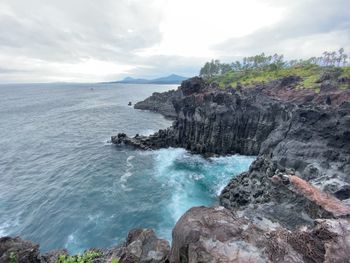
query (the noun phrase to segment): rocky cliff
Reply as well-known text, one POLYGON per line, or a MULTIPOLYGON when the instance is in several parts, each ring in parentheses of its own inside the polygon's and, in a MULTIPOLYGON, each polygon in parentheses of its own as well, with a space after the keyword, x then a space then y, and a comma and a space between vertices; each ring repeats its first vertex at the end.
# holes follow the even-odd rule
POLYGON ((112 137, 112 141, 117 144, 125 144, 145 149, 154 149, 164 147, 183 147, 193 152, 208 155, 242 154, 259 156, 248 171, 232 179, 220 195, 220 204, 231 211, 230 220, 248 220, 246 224, 255 226, 253 232, 239 234, 248 228, 228 227, 225 223, 229 213, 225 212, 226 216, 212 217, 213 210, 203 208, 198 210, 190 210, 178 223, 173 232, 173 242, 170 262, 261 262, 348 262, 342 251, 349 251, 350 231, 326 235, 340 237, 346 241, 343 248, 339 247, 333 258, 324 238, 320 243, 312 233, 319 232, 319 221, 324 226, 347 224, 349 216, 350 186, 350 80, 338 80, 347 83, 348 89, 342 90, 336 87, 338 82, 327 75, 320 79, 321 87, 320 92, 297 89, 300 77, 292 76, 251 87, 221 90, 213 83, 209 84, 197 77, 184 82, 180 88, 182 95, 171 100, 177 116, 173 126, 147 137, 139 136, 131 138, 124 134, 112 137), (271 240, 275 247, 266 247, 267 241, 260 239, 255 231, 263 235, 274 236, 271 240), (284 243, 282 236, 288 240, 289 231, 293 231, 294 241, 284 243), (301 253, 303 246, 310 247, 312 251, 301 253), (204 226, 210 223, 210 230, 204 226), (307 227, 302 232, 299 227, 307 227), (197 220, 200 227, 196 230, 197 220))
POLYGON ((179 90, 172 90, 163 93, 155 92, 148 98, 143 101, 137 102, 134 106, 135 109, 146 110, 148 110, 159 113, 163 115, 168 118, 176 118, 176 114, 175 109, 173 105, 173 101, 182 97, 182 93, 181 89, 177 89, 179 90))
POLYGON ((172 127, 162 130, 148 137, 138 136, 131 138, 124 134, 120 134, 112 137, 112 142, 119 144, 123 143, 146 149, 152 149, 164 147, 183 147, 193 152, 210 155, 238 154, 262 156, 273 166, 292 169, 300 173, 301 177, 311 181, 322 189, 336 194, 339 198, 346 199, 350 197, 350 188, 348 175, 350 174, 350 116, 350 90, 330 89, 316 93, 308 90, 304 91, 295 90, 294 98, 290 92, 300 79, 295 77, 289 77, 263 85, 241 90, 221 90, 207 84, 200 77, 184 81, 180 88, 182 95, 175 98, 172 94, 170 100, 174 107, 177 117, 172 127), (275 90, 280 92, 271 92, 275 90))

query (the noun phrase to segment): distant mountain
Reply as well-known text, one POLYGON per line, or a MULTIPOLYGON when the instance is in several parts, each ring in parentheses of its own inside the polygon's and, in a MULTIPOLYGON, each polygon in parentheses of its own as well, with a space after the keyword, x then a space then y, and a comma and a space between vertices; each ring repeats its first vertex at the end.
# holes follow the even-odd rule
POLYGON ((145 83, 149 80, 145 79, 142 79, 138 78, 138 79, 130 77, 128 77, 124 78, 124 79, 120 81, 116 81, 116 83, 126 83, 141 84, 145 83))
POLYGON ((186 77, 181 76, 174 74, 172 74, 166 77, 163 77, 151 80, 149 81, 153 84, 179 84, 183 81, 187 79, 186 77))
POLYGON ((114 83, 119 83, 138 84, 180 84, 182 81, 188 79, 185 77, 174 74, 171 74, 171 75, 164 77, 153 79, 147 80, 149 79, 143 79, 137 78, 127 77, 122 80, 113 82, 114 83))

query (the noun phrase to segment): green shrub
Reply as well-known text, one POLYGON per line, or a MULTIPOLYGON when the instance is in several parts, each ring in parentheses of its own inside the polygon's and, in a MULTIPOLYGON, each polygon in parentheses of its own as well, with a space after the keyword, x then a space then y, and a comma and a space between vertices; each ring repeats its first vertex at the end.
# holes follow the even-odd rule
POLYGON ((100 257, 102 254, 98 252, 93 251, 89 251, 87 252, 86 252, 82 255, 71 256, 61 255, 59 257, 57 263, 93 263, 93 259, 100 257))
POLYGON ((14 252, 10 252, 9 259, 9 263, 17 263, 17 261, 16 256, 14 252))

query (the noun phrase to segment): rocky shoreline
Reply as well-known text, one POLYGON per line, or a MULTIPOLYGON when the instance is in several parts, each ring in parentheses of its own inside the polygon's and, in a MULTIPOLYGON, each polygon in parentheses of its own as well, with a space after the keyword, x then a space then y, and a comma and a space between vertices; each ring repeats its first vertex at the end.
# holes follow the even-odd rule
MULTIPOLYGON (((340 245, 329 251, 326 243, 318 244, 323 249, 303 253, 294 246, 290 247, 279 239, 275 240, 275 246, 282 251, 269 251, 268 247, 253 242, 240 247, 238 243, 256 238, 253 234, 240 235, 239 231, 230 238, 220 243, 216 243, 221 228, 227 229, 226 223, 217 223, 216 220, 226 222, 226 219, 218 220, 215 209, 199 208, 189 211, 182 217, 174 228, 172 249, 170 255, 170 262, 265 262, 348 262, 345 256, 337 258, 341 251, 349 251, 350 243, 350 232, 345 225, 349 223, 350 181, 350 80, 338 80, 326 74, 319 79, 321 88, 319 92, 297 89, 300 77, 292 76, 249 87, 221 90, 213 83, 207 83, 200 78, 193 78, 183 82, 176 95, 168 99, 173 105, 177 117, 172 126, 165 130, 161 130, 150 136, 136 136, 131 138, 122 133, 111 138, 114 144, 124 144, 143 149, 156 149, 164 147, 183 147, 193 152, 208 155, 244 154, 259 156, 248 171, 232 179, 220 195, 220 204, 226 209, 224 213, 240 220, 247 220, 256 227, 268 231, 269 235, 276 230, 294 234, 308 236, 297 242, 306 242, 299 246, 312 247, 316 240, 310 234, 321 225, 342 225, 343 232, 333 235, 345 240, 344 247, 340 245), (210 227, 199 227, 198 231, 187 232, 196 227, 197 222, 211 222, 210 227), (344 90, 338 88, 339 81, 348 83, 348 88, 344 90), (253 247, 256 252, 244 253, 248 245, 253 247), (342 210, 344 214, 329 210, 330 207, 342 210), (231 253, 240 254, 235 259, 231 253), (228 244, 237 244, 229 249, 228 244)), ((157 96, 144 101, 143 107, 147 110, 147 101, 156 101, 157 96)), ((331 242, 338 242, 330 238, 331 242)))
MULTIPOLYGON (((100 254, 93 262, 112 262, 117 258, 122 262, 337 262, 349 262, 350 244, 350 80, 339 80, 326 74, 319 81, 321 85, 320 92, 297 89, 300 77, 292 76, 253 86, 221 89, 214 83, 208 83, 197 77, 184 81, 178 90, 154 94, 142 102, 135 104, 135 108, 154 111, 174 119, 173 125, 152 135, 130 137, 123 133, 111 137, 111 141, 118 145, 126 145, 146 150, 168 147, 181 147, 202 155, 219 155, 238 154, 258 156, 248 171, 232 179, 220 195, 220 207, 195 207, 186 212, 177 223, 173 230, 173 240, 171 247, 167 241, 158 239, 152 230, 146 229, 134 230, 130 232, 124 244, 108 249, 92 249, 100 254), (349 88, 341 90, 337 88, 338 81, 346 82, 349 88)), ((56 262, 58 255, 68 253, 64 251, 56 251, 40 256, 38 246, 18 238, 0 238, 0 262, 9 262, 10 255, 15 255, 18 262, 56 262)))

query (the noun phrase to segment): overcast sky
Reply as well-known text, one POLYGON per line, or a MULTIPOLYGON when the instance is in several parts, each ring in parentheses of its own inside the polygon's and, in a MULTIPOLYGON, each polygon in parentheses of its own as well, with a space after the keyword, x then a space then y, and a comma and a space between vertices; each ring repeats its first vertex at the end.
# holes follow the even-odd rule
POLYGON ((88 82, 115 80, 128 76, 139 77, 156 77, 174 73, 190 77, 197 74, 203 63, 213 58, 228 62, 246 56, 264 52, 268 54, 283 53, 288 58, 303 58, 319 55, 325 50, 336 50, 342 47, 350 54, 350 0, 344 0, 180 0, 0 0, 0 82, 40 82, 63 81, 88 82))

